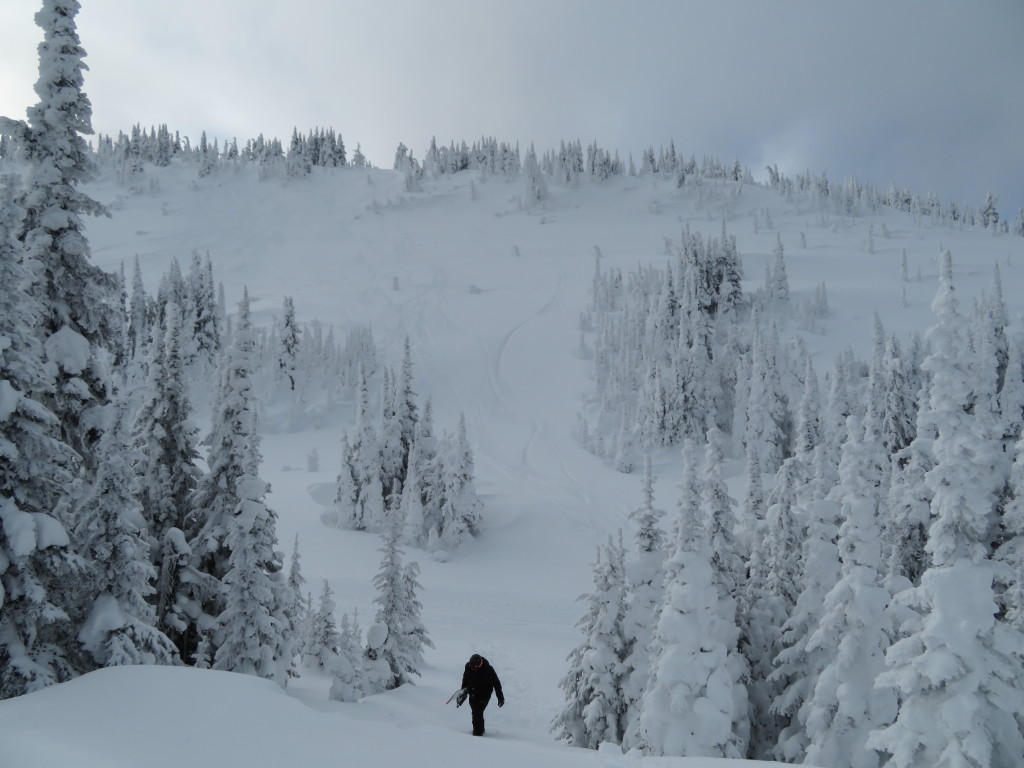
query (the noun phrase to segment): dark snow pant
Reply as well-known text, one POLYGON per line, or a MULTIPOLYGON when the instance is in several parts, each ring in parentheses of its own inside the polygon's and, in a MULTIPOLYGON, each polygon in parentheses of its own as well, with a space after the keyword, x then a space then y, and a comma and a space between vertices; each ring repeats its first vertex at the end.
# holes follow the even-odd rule
POLYGON ((489 692, 485 697, 476 697, 471 695, 469 699, 472 715, 473 735, 479 736, 483 735, 485 730, 483 713, 489 702, 491 695, 489 692))

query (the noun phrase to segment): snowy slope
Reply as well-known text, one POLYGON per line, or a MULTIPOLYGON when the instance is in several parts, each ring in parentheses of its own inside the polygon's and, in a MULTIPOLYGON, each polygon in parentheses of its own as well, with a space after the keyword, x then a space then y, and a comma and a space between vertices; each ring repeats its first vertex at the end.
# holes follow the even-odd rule
MULTIPOLYGON (((89 222, 94 262, 114 270, 138 255, 150 292, 173 257, 186 266, 194 249, 209 254, 232 307, 247 285, 258 325, 280 314, 284 295, 293 296, 299 319, 333 325, 339 337, 354 324, 371 324, 387 364, 398 365, 405 336, 411 338, 416 392, 433 400, 437 430, 452 430, 463 413, 475 454, 478 489, 486 506, 482 536, 443 564, 414 549, 406 556, 420 561, 424 621, 434 643, 419 685, 347 705, 327 701, 327 681, 309 673, 283 691, 260 680, 181 669, 115 669, 0 704, 0 765, 335 765, 348 753, 370 764, 470 765, 627 765, 636 760, 555 745, 547 728, 563 701, 558 685, 568 652, 577 644, 578 595, 589 589, 594 547, 620 528, 640 499, 640 477, 614 473, 571 438, 591 366, 577 357, 579 313, 586 305, 598 250, 603 267, 665 262, 665 239, 677 241, 683 227, 717 236, 724 217, 744 259, 748 290, 760 286, 777 237, 782 239, 793 299, 809 298, 825 282, 831 311, 820 334, 803 333, 820 376, 839 350, 850 346, 862 358, 869 352, 875 311, 891 334, 928 328, 939 255, 949 248, 960 297, 972 297, 991 284, 993 264, 999 263, 1011 316, 1018 319, 1024 287, 1024 239, 945 227, 921 228, 908 216, 890 210, 869 218, 822 218, 759 187, 712 184, 681 190, 651 177, 623 177, 570 190, 553 187, 543 210, 521 210, 522 183, 467 173, 425 182, 423 193, 407 194, 402 175, 382 170, 318 169, 306 179, 258 181, 254 168, 197 179, 194 168, 147 169, 146 191, 133 195, 110 178, 100 179, 89 192, 112 207, 113 218, 89 222), (508 704, 488 709, 488 740, 468 740, 469 713, 443 704, 460 679, 462 665, 473 651, 486 655, 503 678, 508 704), (768 210, 772 225, 755 227, 753 213, 768 210), (906 251, 911 282, 900 280, 902 250, 906 251), (875 252, 865 247, 872 227, 875 252)), ((299 536, 307 587, 316 594, 324 578, 334 587, 339 612, 357 608, 365 626, 373 614, 371 581, 379 560, 376 536, 326 528, 319 519, 333 495, 341 431, 351 425, 349 410, 312 430, 264 436, 262 476, 270 482, 282 550, 299 536), (320 471, 307 472, 306 457, 314 448, 320 456, 320 471)), ((656 456, 657 505, 669 509, 676 503, 677 453, 656 456)), ((737 481, 741 465, 731 459, 725 475, 737 481)))

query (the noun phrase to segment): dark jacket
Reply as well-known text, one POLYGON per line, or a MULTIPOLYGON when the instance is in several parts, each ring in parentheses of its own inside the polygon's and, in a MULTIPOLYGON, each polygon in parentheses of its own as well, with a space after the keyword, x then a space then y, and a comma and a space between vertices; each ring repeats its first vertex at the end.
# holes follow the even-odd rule
POLYGON ((462 688, 467 690, 471 703, 486 703, 494 692, 500 705, 504 703, 504 698, 500 681, 495 671, 485 658, 482 665, 479 669, 473 669, 467 662, 462 681, 462 688))

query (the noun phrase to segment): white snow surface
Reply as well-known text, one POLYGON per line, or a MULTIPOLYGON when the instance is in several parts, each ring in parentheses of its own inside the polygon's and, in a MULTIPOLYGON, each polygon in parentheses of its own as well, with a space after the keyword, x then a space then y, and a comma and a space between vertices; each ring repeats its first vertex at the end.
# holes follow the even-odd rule
MULTIPOLYGON (((247 285, 256 325, 280 315, 284 295, 293 296, 298 319, 333 325, 337 339, 355 324, 371 324, 385 363, 399 367, 405 336, 411 337, 415 392, 433 400, 436 433, 454 429, 462 412, 475 455, 476 485, 485 506, 481 535, 440 563, 421 550, 406 549, 406 559, 419 560, 424 623, 435 645, 416 684, 350 704, 328 700, 329 678, 308 671, 284 688, 254 677, 186 668, 112 668, 0 704, 0 765, 15 768, 161 766, 489 765, 493 768, 672 765, 705 768, 743 762, 702 758, 643 758, 611 748, 591 752, 554 741, 548 726, 565 701, 557 684, 567 669, 566 655, 581 640, 574 626, 583 608, 576 596, 589 590, 594 549, 641 503, 641 474, 621 475, 579 447, 571 435, 583 396, 591 390, 590 363, 577 357, 580 312, 586 306, 598 248, 603 268, 666 264, 665 238, 677 242, 684 226, 717 237, 724 216, 743 256, 747 291, 758 288, 781 236, 793 299, 812 298, 819 283, 826 283, 831 311, 820 334, 802 332, 821 378, 838 351, 850 346, 863 359, 870 354, 874 311, 898 337, 931 326, 938 257, 951 249, 958 294, 968 298, 991 286, 993 264, 1001 267, 1005 296, 1018 330, 1024 284, 1024 238, 925 225, 889 209, 865 218, 820 217, 757 186, 677 189, 673 180, 628 176, 566 190, 553 184, 542 208, 521 210, 522 183, 468 173, 423 182, 423 193, 406 193, 402 174, 382 170, 316 169, 308 179, 258 181, 255 167, 197 179, 194 166, 146 170, 148 180, 134 196, 107 176, 88 188, 114 215, 87 223, 94 263, 113 271, 138 255, 150 293, 174 256, 185 269, 194 250, 208 252, 231 309, 247 285), (470 737, 469 711, 444 702, 460 684, 463 664, 474 651, 486 655, 502 679, 507 704, 487 709, 487 736, 470 737), (773 228, 757 230, 750 212, 770 209, 773 228), (901 250, 906 249, 911 282, 901 282, 901 250), (873 254, 864 246, 873 224, 873 254)), ((300 432, 263 435, 261 476, 272 485, 266 502, 278 513, 279 548, 287 553, 298 534, 307 589, 317 595, 323 578, 331 582, 339 614, 357 609, 363 628, 372 624, 378 536, 329 528, 320 521, 333 498, 341 432, 352 427, 352 407, 346 403, 335 418, 300 432), (314 449, 321 459, 313 472, 306 460, 314 449)), ((654 456, 657 506, 673 508, 680 472, 678 450, 654 456)), ((733 451, 723 474, 738 498, 742 468, 733 451)))

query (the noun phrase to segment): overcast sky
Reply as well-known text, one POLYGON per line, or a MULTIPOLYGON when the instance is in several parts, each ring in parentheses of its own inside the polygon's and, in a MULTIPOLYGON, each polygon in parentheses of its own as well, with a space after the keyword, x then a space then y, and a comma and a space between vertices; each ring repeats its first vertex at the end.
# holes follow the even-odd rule
MULTIPOLYGON (((114 134, 135 124, 163 124, 195 139, 204 128, 211 138, 289 137, 293 127, 333 126, 352 150, 358 141, 372 163, 389 168, 400 140, 421 158, 431 136, 444 143, 486 135, 544 150, 576 137, 639 159, 642 148, 675 142, 681 153, 739 159, 757 174, 771 161, 787 172, 826 171, 837 180, 852 175, 885 188, 890 180, 915 192, 978 205, 991 188, 1004 215, 1013 216, 1024 203, 1024 2, 1020 0, 703 0, 508 0, 298 0, 267 2, 256 0, 84 0, 77 22, 90 69, 85 78, 97 132, 114 134)), ((21 118, 34 97, 39 30, 32 20, 41 0, 1 0, 0 5, 0 114, 21 118)))

